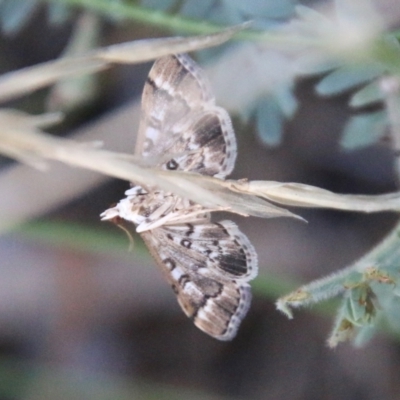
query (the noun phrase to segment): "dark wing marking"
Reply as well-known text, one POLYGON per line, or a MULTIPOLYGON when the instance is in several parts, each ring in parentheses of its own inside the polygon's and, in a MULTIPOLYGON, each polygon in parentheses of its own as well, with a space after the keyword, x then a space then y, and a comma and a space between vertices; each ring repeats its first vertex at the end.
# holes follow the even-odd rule
POLYGON ((172 244, 178 248, 181 246, 191 249, 199 257, 205 257, 209 268, 229 279, 246 282, 255 278, 258 272, 258 264, 257 255, 253 246, 247 238, 232 221, 222 221, 217 223, 199 224, 171 225, 164 225, 162 229, 166 234, 172 244))

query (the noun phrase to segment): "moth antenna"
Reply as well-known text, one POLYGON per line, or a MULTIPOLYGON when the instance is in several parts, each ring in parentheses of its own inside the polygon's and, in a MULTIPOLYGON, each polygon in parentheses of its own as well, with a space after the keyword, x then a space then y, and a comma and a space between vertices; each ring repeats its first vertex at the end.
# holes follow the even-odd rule
POLYGON ((125 232, 128 237, 129 243, 128 252, 132 252, 134 247, 134 240, 133 236, 129 230, 129 229, 124 226, 124 220, 120 217, 119 216, 112 218, 110 221, 114 223, 117 227, 125 232))
POLYGON ((128 252, 132 252, 134 247, 134 240, 133 236, 130 231, 121 224, 117 224, 117 226, 127 234, 129 242, 128 252))

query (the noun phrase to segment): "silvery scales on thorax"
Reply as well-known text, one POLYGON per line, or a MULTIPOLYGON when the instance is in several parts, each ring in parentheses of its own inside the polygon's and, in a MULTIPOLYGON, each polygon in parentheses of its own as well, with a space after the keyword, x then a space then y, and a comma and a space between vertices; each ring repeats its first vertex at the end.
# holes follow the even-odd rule
MULTIPOLYGON (((251 290, 248 282, 257 275, 257 255, 251 243, 232 221, 211 222, 210 213, 202 206, 172 193, 163 191, 153 186, 140 186, 134 185, 117 205, 101 214, 103 220, 111 220, 117 217, 133 222, 173 289, 180 305, 187 316, 193 320, 196 326, 208 334, 220 340, 230 340, 235 336, 241 322, 248 310, 251 300, 251 290)), ((186 54, 161 57, 154 64, 145 83, 142 99, 142 116, 136 148, 136 154, 148 159, 160 160, 157 167, 167 170, 177 170, 194 172, 223 179, 233 170, 236 157, 236 140, 229 115, 224 109, 217 107, 209 83, 202 70, 186 54)))

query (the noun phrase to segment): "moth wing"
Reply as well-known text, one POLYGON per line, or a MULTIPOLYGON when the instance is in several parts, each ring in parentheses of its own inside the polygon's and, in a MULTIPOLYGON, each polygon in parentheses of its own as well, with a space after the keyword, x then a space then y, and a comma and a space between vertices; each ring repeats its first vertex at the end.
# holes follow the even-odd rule
POLYGON ((214 99, 209 82, 203 71, 186 55, 181 54, 162 57, 155 62, 149 74, 144 87, 142 98, 142 113, 135 153, 147 159, 152 163, 166 169, 175 169, 195 172, 223 178, 229 174, 233 169, 236 156, 236 141, 230 118, 227 112, 214 104, 214 99))
POLYGON ((254 249, 242 252, 238 249, 244 244, 252 246, 249 242, 239 241, 233 237, 229 241, 230 232, 225 228, 229 224, 235 225, 229 221, 225 222, 194 225, 190 224, 167 226, 140 233, 173 289, 180 305, 187 316, 192 319, 195 325, 208 334, 220 340, 230 340, 235 336, 240 324, 247 312, 251 301, 251 290, 247 281, 253 278, 257 272, 257 259, 253 253, 254 249), (211 256, 210 249, 224 256, 220 259, 211 256), (223 261, 229 260, 234 267, 230 268, 223 261), (243 261, 249 268, 243 269, 243 261))
POLYGON ((258 261, 256 252, 253 246, 249 240, 239 229, 236 224, 231 221, 226 220, 214 223, 171 225, 162 226, 168 243, 174 247, 177 251, 186 251, 193 259, 201 257, 207 263, 207 267, 215 272, 229 279, 245 282, 252 280, 258 275, 258 261))

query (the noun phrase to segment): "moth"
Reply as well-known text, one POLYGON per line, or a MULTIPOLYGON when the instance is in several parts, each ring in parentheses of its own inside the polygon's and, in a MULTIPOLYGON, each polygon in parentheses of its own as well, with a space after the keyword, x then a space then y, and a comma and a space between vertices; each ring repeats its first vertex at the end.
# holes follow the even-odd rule
MULTIPOLYGON (((249 308, 251 300, 251 290, 248 282, 258 274, 257 255, 250 241, 232 221, 211 222, 210 211, 199 204, 153 186, 133 185, 119 203, 101 214, 102 220, 112 220, 117 217, 133 223, 171 286, 184 313, 204 332, 219 340, 231 340, 236 334, 239 326, 249 308)), ((216 106, 209 82, 201 68, 186 54, 163 56, 155 62, 147 78, 142 95, 142 113, 135 153, 150 161, 155 160, 156 167, 166 170, 188 171, 223 179, 233 170, 237 152, 235 136, 229 115, 224 109, 216 106)))

